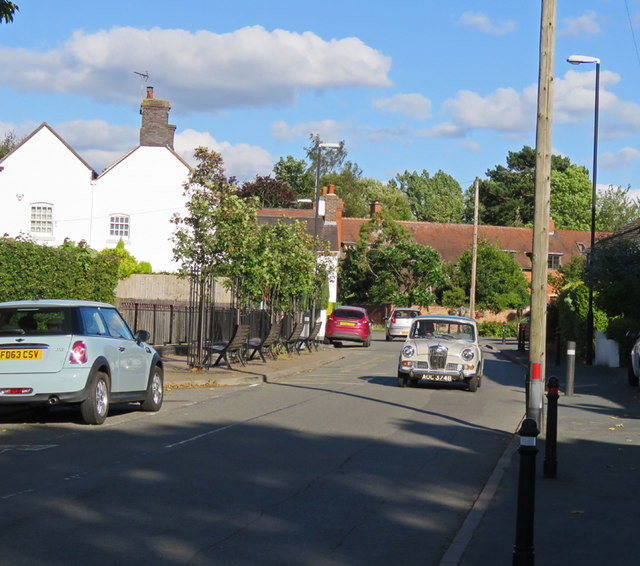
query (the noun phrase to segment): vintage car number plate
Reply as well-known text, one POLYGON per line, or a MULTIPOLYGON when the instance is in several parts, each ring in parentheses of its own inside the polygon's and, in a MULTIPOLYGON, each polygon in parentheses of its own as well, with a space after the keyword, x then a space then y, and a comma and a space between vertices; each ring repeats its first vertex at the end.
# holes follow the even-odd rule
POLYGON ((340 326, 355 326, 355 323, 351 322, 339 322, 340 326))
POLYGON ((5 349, 0 351, 0 360, 36 360, 42 358, 42 349, 5 349))
POLYGON ((437 381, 450 382, 453 380, 452 376, 448 375, 425 375, 424 374, 423 379, 431 381, 437 381))

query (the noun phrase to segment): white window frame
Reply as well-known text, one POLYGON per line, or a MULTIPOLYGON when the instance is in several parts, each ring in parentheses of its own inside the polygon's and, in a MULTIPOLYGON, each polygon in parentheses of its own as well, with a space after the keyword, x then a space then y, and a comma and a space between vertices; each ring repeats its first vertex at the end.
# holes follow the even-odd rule
POLYGON ((52 203, 44 202, 34 202, 30 204, 30 217, 29 232, 38 238, 51 239, 54 237, 54 207, 52 203))
POLYGON ((109 215, 109 235, 108 237, 109 241, 117 241, 122 240, 126 242, 130 240, 131 229, 130 220, 130 215, 121 213, 114 213, 109 215))

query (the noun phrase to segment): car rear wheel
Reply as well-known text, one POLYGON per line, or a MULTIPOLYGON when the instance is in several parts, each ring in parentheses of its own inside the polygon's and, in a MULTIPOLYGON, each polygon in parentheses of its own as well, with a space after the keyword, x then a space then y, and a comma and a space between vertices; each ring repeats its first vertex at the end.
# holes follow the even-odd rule
POLYGON ((363 344, 363 346, 367 348, 370 347, 371 341, 371 336, 367 337, 363 344))
POLYGON ((103 372, 97 372, 92 381, 88 397, 80 404, 81 413, 82 417, 86 424, 97 425, 104 423, 108 413, 109 407, 109 382, 107 374, 103 372))
POLYGON ((393 339, 393 337, 388 333, 386 333, 386 341, 392 341, 393 339))
POLYGON ((629 385, 634 386, 638 386, 639 382, 639 377, 635 375, 633 367, 633 363, 630 359, 628 369, 628 379, 629 385))
POLYGON ((153 370, 148 386, 145 400, 141 404, 143 410, 147 411, 156 412, 160 410, 163 402, 163 371, 160 366, 156 365, 153 370))

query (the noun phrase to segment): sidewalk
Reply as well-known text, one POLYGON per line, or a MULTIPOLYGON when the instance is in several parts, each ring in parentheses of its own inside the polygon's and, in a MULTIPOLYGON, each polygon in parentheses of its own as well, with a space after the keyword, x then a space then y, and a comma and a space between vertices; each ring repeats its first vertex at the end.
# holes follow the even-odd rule
POLYGON ((305 348, 300 354, 283 352, 275 361, 266 355, 267 363, 262 362, 259 356, 247 362, 245 367, 238 363, 233 363, 231 371, 224 363, 206 370, 190 370, 187 364, 186 356, 170 354, 163 357, 165 376, 165 387, 170 390, 181 387, 249 385, 255 383, 261 383, 278 379, 317 368, 344 357, 340 349, 320 344, 318 351, 309 352, 305 348))
MULTIPOLYGON (((565 396, 566 365, 555 366, 553 358, 547 366, 546 377, 555 376, 560 380, 560 396, 558 402, 557 477, 543 478, 545 423, 537 441, 534 531, 535 563, 546 566, 566 565, 599 566, 605 564, 626 565, 637 564, 640 559, 640 538, 637 533, 640 514, 640 390, 627 384, 626 368, 604 368, 576 362, 574 396, 565 396)), ((517 451, 519 440, 518 435, 503 459, 504 473, 493 497, 466 546, 458 563, 462 566, 512 565, 517 515, 518 479, 521 459, 517 451)), ((516 341, 497 341, 492 344, 510 359, 528 368, 528 353, 518 353, 516 341)))

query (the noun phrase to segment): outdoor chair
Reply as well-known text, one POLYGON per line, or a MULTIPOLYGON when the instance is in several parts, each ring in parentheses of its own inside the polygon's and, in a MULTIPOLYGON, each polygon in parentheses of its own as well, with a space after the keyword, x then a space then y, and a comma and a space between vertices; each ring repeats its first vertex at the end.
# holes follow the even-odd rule
POLYGON ((284 340, 283 344, 288 354, 292 353, 294 350, 299 356, 299 351, 295 348, 304 327, 304 324, 300 323, 295 323, 292 331, 288 338, 284 340))
POLYGON ((230 340, 218 343, 209 343, 205 344, 206 355, 205 358, 205 367, 216 367, 222 359, 230 369, 232 369, 229 356, 234 356, 239 360, 243 367, 246 365, 244 358, 247 347, 247 342, 250 330, 250 325, 236 325, 234 331, 230 340), (207 362, 217 353, 218 357, 212 365, 207 365, 207 362))
POLYGON ((280 339, 282 321, 279 321, 271 326, 269 333, 263 338, 249 338, 248 343, 247 359, 252 360, 255 356, 257 352, 262 360, 262 361, 266 363, 266 359, 265 354, 269 354, 272 359, 276 360, 274 349, 280 339))
POLYGON ((322 326, 322 322, 316 322, 307 337, 300 337, 296 345, 296 348, 298 352, 306 347, 312 353, 312 345, 318 352, 317 341, 317 336, 322 326))

